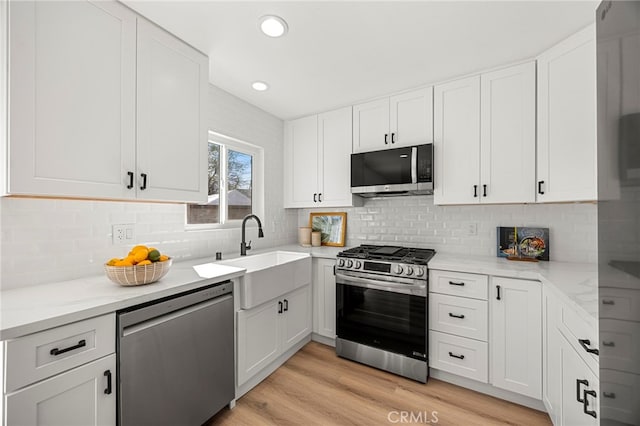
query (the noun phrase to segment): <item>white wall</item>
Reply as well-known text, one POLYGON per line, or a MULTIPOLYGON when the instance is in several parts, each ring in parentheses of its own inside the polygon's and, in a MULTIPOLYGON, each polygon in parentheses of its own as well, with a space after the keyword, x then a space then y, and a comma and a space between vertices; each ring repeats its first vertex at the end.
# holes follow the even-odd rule
MULTIPOLYGON (((113 257, 124 257, 131 245, 116 246, 111 243, 111 224, 135 223, 136 243, 153 245, 177 260, 213 256, 217 250, 227 254, 239 253, 240 229, 197 231, 185 231, 185 205, 176 204, 50 199, 9 198, 0 198, 0 287, 4 289, 66 280, 101 274, 104 262, 113 257)), ((265 216, 262 220, 264 228, 265 238, 258 240, 256 230, 252 228, 247 231, 248 239, 253 240, 253 247, 257 249, 294 242, 296 237, 297 212, 283 210, 283 121, 216 87, 210 85, 209 106, 210 128, 220 133, 263 147, 265 154, 265 216)))
POLYGON ((597 262, 597 205, 584 203, 513 205, 434 206, 432 196, 411 196, 372 199, 366 200, 363 207, 353 208, 312 210, 304 209, 299 211, 298 226, 308 226, 310 211, 347 211, 347 245, 374 244, 416 246, 434 249, 439 252, 468 255, 496 256, 496 226, 533 226, 550 228, 550 259, 557 261, 580 262, 597 262), (471 222, 477 224, 477 236, 468 236, 468 226, 471 222))

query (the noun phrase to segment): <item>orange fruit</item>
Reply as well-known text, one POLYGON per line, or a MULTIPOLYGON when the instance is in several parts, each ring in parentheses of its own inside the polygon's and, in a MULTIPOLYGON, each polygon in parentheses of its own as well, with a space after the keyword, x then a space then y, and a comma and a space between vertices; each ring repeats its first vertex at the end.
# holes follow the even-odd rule
POLYGON ((136 246, 138 247, 131 250, 133 251, 130 252, 128 257, 132 257, 135 263, 137 263, 146 260, 149 252, 147 248, 143 246, 136 246))
POLYGON ((143 260, 138 263, 137 262, 137 266, 149 265, 153 263, 150 260, 146 259, 147 260, 143 260))
POLYGON ((161 255, 159 259, 160 262, 163 262, 169 259, 170 258, 166 255, 161 255))
POLYGON ((114 266, 133 266, 133 264, 129 258, 124 258, 126 259, 119 260, 116 262, 115 262, 114 266))
POLYGON ((116 262, 120 261, 122 259, 117 258, 113 258, 109 260, 106 264, 109 266, 114 266, 116 262))

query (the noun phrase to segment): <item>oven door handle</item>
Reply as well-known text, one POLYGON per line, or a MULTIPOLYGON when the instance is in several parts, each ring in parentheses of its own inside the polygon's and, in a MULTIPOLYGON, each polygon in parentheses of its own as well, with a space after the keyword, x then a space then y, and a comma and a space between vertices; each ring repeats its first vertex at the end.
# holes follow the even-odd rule
POLYGON ((391 282, 381 281, 358 277, 348 276, 338 272, 336 275, 336 283, 339 284, 348 285, 379 290, 412 295, 426 296, 426 284, 422 285, 414 284, 399 284, 391 282))

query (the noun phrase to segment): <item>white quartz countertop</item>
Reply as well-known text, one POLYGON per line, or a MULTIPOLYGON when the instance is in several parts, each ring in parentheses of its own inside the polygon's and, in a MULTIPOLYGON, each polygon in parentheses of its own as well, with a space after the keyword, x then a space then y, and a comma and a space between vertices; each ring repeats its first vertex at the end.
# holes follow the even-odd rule
MULTIPOLYGON (((0 340, 5 340, 111 312, 164 297, 242 276, 245 269, 224 265, 224 261, 239 257, 235 254, 223 254, 223 260, 216 263, 212 278, 202 278, 193 270, 194 265, 212 262, 214 256, 174 262, 170 272, 160 281, 147 285, 127 287, 118 285, 109 280, 104 274, 61 282, 4 290, 0 292, 0 340)), ((429 263, 429 268, 542 281, 542 285, 551 285, 570 303, 583 311, 597 322, 598 292, 597 265, 588 264, 555 262, 515 262, 495 257, 471 257, 438 253, 429 263)), ((332 259, 347 247, 302 247, 296 244, 292 244, 248 252, 252 255, 277 250, 307 253, 314 257, 332 259)))
POLYGON ((429 263, 429 269, 445 270, 483 274, 497 276, 540 281, 543 286, 551 286, 557 290, 556 292, 562 295, 565 301, 585 313, 597 323, 598 317, 598 268, 597 264, 548 261, 533 262, 511 261, 505 258, 491 257, 451 255, 438 253, 429 263))
MULTIPOLYGON (((224 261, 239 257, 239 253, 223 254, 223 260, 218 262, 213 261, 214 256, 174 262, 168 274, 157 282, 139 286, 121 286, 110 281, 105 274, 66 281, 4 290, 0 291, 0 340, 6 340, 69 323, 109 313, 135 305, 242 276, 246 269, 223 265, 224 261), (213 276, 209 278, 201 278, 192 266, 214 262, 213 276)), ((287 245, 248 252, 248 256, 276 250, 307 253, 314 257, 333 258, 345 247, 302 247, 298 245, 287 245)))

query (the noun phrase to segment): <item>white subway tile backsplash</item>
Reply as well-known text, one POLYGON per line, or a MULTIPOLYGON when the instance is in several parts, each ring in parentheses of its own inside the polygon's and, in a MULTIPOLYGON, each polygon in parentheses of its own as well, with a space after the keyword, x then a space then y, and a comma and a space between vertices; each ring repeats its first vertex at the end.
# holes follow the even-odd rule
MULTIPOLYGON (((414 196, 414 197, 367 199, 362 207, 325 209, 321 211, 347 211, 347 245, 352 246, 367 243, 430 247, 445 253, 496 256, 496 226, 529 226, 548 227, 550 231, 551 260, 560 261, 593 262, 597 260, 597 205, 593 203, 535 204, 519 205, 438 206, 433 204, 433 196, 414 196), (477 235, 468 235, 468 223, 477 223, 477 235)), ((319 209, 300 209, 298 213, 298 225, 302 226, 308 223, 310 213, 319 209)))

